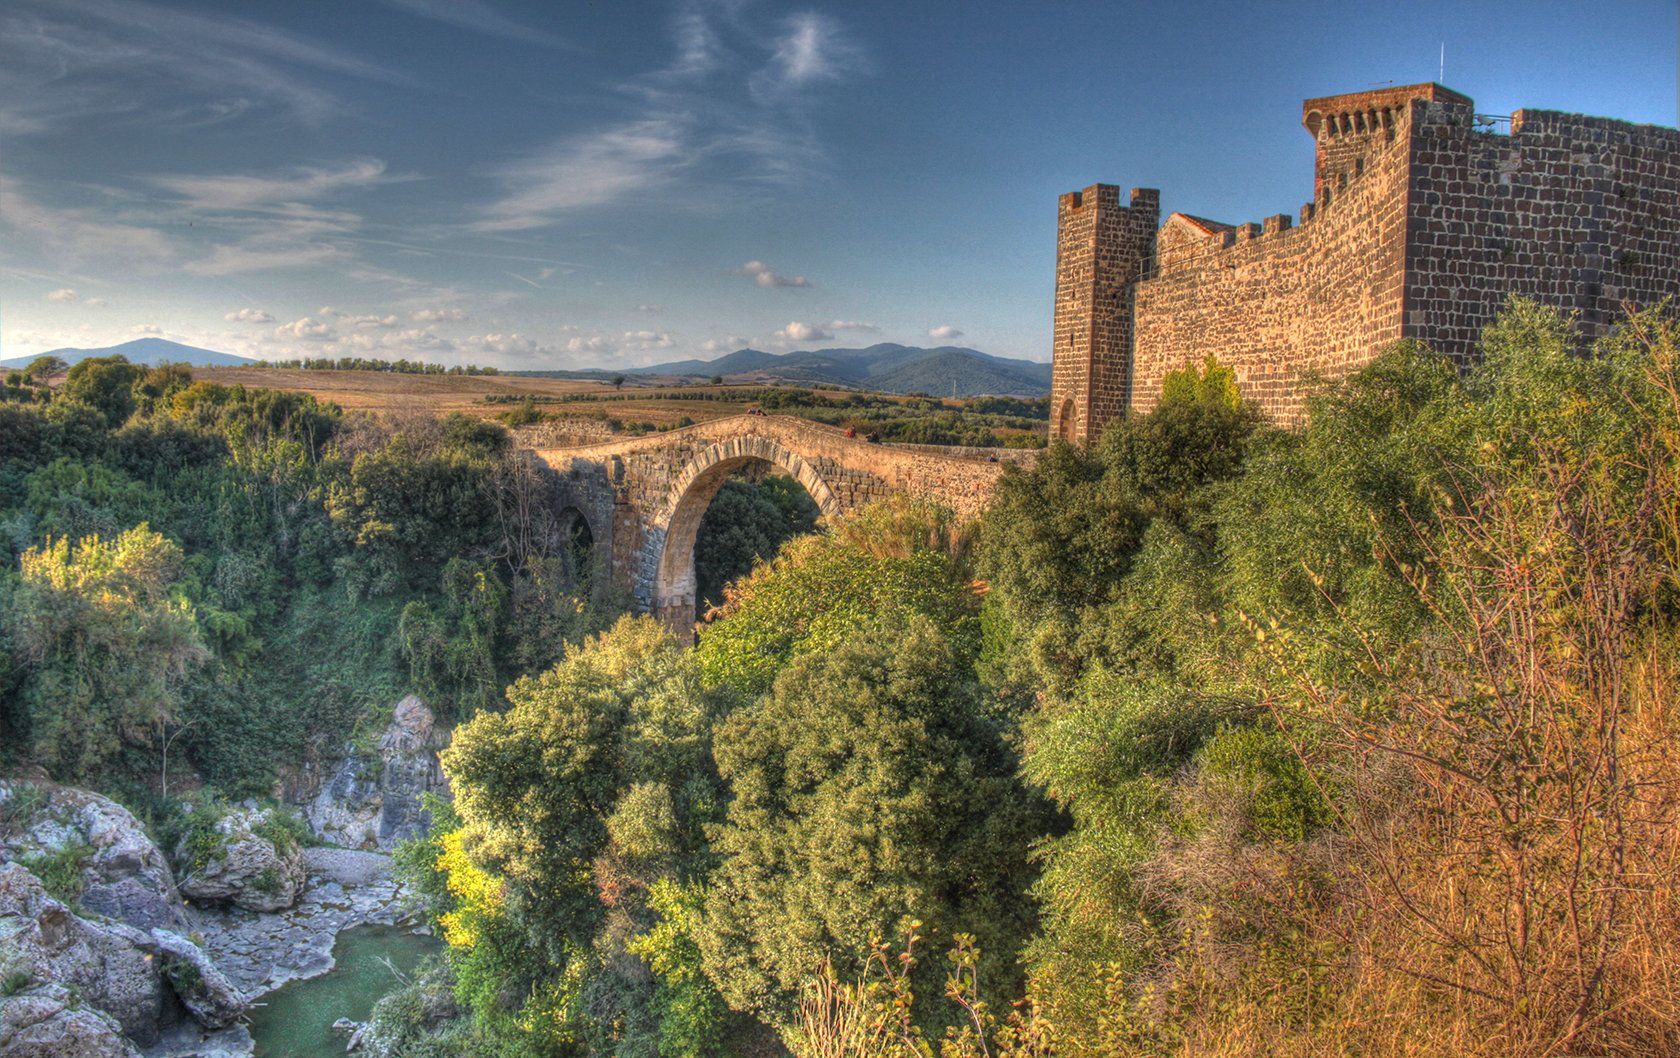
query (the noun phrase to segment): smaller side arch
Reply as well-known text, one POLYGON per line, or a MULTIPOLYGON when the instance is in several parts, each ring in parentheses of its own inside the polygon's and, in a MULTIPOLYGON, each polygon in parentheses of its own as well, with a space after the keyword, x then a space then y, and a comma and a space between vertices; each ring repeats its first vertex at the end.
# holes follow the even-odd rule
POLYGON ((642 607, 660 617, 682 636, 691 632, 695 618, 696 594, 694 546, 705 511, 725 481, 738 469, 756 462, 770 463, 788 472, 810 495, 826 519, 843 515, 843 505, 828 484, 804 458, 771 439, 753 435, 716 444, 696 453, 673 482, 659 511, 649 520, 636 593, 642 607))

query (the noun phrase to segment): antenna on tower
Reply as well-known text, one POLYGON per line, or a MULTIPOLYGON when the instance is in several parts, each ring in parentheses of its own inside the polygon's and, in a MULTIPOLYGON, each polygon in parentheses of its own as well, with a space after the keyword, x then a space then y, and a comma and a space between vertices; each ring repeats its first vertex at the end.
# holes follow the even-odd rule
POLYGON ((1440 47, 1440 61, 1438 79, 1437 83, 1444 84, 1445 79, 1444 74, 1444 40, 1440 47))

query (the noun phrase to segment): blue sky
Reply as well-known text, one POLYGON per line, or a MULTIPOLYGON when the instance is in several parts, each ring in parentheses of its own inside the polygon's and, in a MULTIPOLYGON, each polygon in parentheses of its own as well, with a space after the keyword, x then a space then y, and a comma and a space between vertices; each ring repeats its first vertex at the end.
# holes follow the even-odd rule
POLYGON ((962 344, 1005 356, 1048 359, 1056 195, 1097 182, 1162 188, 1164 207, 1239 222, 1294 210, 1311 195, 1311 140, 1298 124, 1302 98, 1436 79, 1444 43, 1445 82, 1496 115, 1524 107, 1570 110, 1674 126, 1680 0, 1355 3, 1117 3, 929 2, 794 4, 740 0, 322 0, 222 2, 7 0, 0 7, 0 356, 108 344, 150 334, 256 357, 364 355, 527 368, 633 365, 730 351, 872 344, 962 344))

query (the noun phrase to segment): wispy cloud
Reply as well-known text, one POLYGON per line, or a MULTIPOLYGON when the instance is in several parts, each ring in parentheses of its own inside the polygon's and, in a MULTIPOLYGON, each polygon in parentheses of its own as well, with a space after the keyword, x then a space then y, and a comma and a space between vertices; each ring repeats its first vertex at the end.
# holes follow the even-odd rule
POLYGON ((58 255, 81 260, 166 263, 177 256, 177 244, 158 228, 102 218, 97 209, 53 206, 26 192, 16 180, 0 173, 0 228, 8 229, 17 237, 30 239, 58 255))
POLYGON ((232 322, 259 323, 266 323, 273 322, 274 318, 270 313, 252 308, 243 308, 236 311, 227 313, 223 319, 232 322))
POLYGON ((571 48, 575 46, 562 38, 511 19, 480 0, 379 0, 384 4, 419 17, 444 23, 494 37, 554 47, 571 48))
POLYGON ((282 176, 256 176, 247 174, 157 175, 149 178, 151 183, 181 197, 184 207, 197 211, 249 211, 315 217, 330 216, 303 208, 307 201, 351 189, 360 189, 410 178, 387 175, 385 162, 373 158, 352 159, 334 166, 299 166, 282 176))
POLYGON ((833 331, 852 331, 868 333, 880 333, 880 327, 871 323, 859 321, 846 321, 836 320, 828 323, 827 328, 833 331))
POLYGON ((81 300, 81 296, 76 290, 69 288, 61 288, 49 292, 46 296, 46 300, 63 303, 73 303, 81 300))
POLYGON ((808 288, 812 284, 803 276, 786 276, 776 273, 763 263, 755 260, 747 262, 739 268, 731 270, 730 274, 751 277, 758 286, 768 288, 808 288))
POLYGON ((785 103, 792 96, 818 84, 839 81, 864 70, 866 64, 863 54, 851 41, 836 20, 814 12, 806 12, 786 18, 775 40, 773 53, 769 62, 753 76, 750 86, 755 97, 764 102, 785 103))
POLYGON ((481 231, 513 231, 544 226, 560 213, 617 202, 635 192, 649 191, 669 181, 679 169, 693 161, 689 135, 676 116, 651 116, 644 119, 567 140, 525 160, 502 168, 496 176, 509 190, 505 196, 483 208, 484 219, 474 226, 481 231))
POLYGON ((419 322, 457 322, 471 319, 470 313, 458 308, 430 308, 412 311, 410 314, 412 319, 419 322))
POLYGON ((187 262, 183 267, 189 273, 200 276, 222 276, 255 271, 291 269, 323 265, 333 260, 346 261, 351 255, 335 245, 323 243, 295 245, 268 245, 259 239, 243 245, 220 244, 213 247, 210 256, 187 262))
POLYGON ((315 81, 323 73, 386 83, 412 83, 409 79, 339 49, 267 25, 218 14, 192 12, 134 0, 11 0, 0 14, 0 130, 16 135, 62 127, 83 117, 134 112, 133 79, 141 75, 155 87, 146 120, 177 120, 188 125, 221 119, 261 106, 280 108, 306 123, 315 124, 345 110, 338 98, 315 81), (173 105, 159 105, 165 91, 177 95, 173 105))
POLYGON ((517 231, 552 225, 578 210, 621 204, 638 196, 670 209, 716 202, 720 189, 731 183, 786 182, 821 168, 827 159, 803 112, 812 88, 845 80, 866 68, 861 53, 834 20, 810 14, 787 20, 768 33, 735 17, 722 17, 710 6, 697 4, 684 9, 674 23, 676 52, 671 64, 617 87, 636 107, 632 116, 561 140, 487 172, 503 187, 500 196, 480 207, 474 229, 482 231, 517 231))
POLYGON ((938 340, 952 340, 963 336, 964 332, 952 326, 944 325, 931 328, 926 332, 928 337, 938 340))

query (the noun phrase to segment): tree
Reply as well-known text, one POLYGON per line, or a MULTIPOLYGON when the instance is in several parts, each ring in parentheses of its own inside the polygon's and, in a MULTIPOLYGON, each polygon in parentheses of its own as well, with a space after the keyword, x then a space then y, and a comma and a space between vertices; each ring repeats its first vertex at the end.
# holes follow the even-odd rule
POLYGON ((71 782, 110 781, 109 765, 119 762, 133 776, 148 757, 179 704, 178 693, 183 678, 208 658, 191 605, 175 591, 183 555, 176 545, 142 524, 110 540, 91 535, 74 544, 63 538, 23 553, 20 582, 5 615, 10 636, 18 644, 26 670, 24 696, 33 753, 57 778, 71 782))
POLYGON ((129 362, 121 355, 83 359, 70 368, 59 394, 60 399, 82 402, 102 413, 111 428, 120 427, 129 417, 137 406, 133 387, 147 375, 147 368, 129 362))
POLYGON ((459 728, 443 762, 454 786, 461 824, 446 871, 454 888, 482 875, 485 895, 466 911, 470 920, 444 918, 469 1003, 488 1024, 508 1021, 499 998, 510 989, 525 998, 519 1021, 546 1029, 513 1033, 534 1053, 549 1053, 543 1040, 577 1039, 600 1051, 631 1055, 666 1053, 660 1046, 663 1018, 673 1018, 673 1034, 694 1042, 708 1031, 688 1017, 710 986, 695 977, 681 941, 693 887, 708 864, 704 828, 715 820, 722 796, 710 757, 711 729, 728 696, 703 687, 693 658, 663 626, 649 618, 625 619, 607 633, 570 652, 557 667, 509 687, 510 711, 482 713, 459 728), (499 968, 520 968, 498 979, 499 968))
POLYGON ((751 570, 755 562, 767 559, 789 538, 814 532, 820 511, 802 487, 788 475, 773 475, 756 484, 735 477, 725 482, 709 506, 699 528, 695 545, 696 589, 702 612, 724 602, 724 585, 751 570))
MULTIPOLYGON (((705 930, 700 939, 708 970, 732 1005, 787 1026, 792 1020, 800 987, 829 955, 844 978, 860 969, 872 939, 892 936, 904 916, 920 919, 929 936, 975 935, 989 956, 983 975, 994 1003, 1013 994, 1015 954, 1031 927, 1029 845, 1047 821, 1015 777, 1016 762, 996 726, 986 720, 964 645, 923 616, 888 615, 857 628, 833 648, 797 657, 777 678, 771 695, 729 717, 716 734, 717 767, 733 793, 726 824, 715 832, 714 849, 723 858, 707 890, 705 930)), ((942 981, 943 971, 931 966, 924 985, 942 981)))

